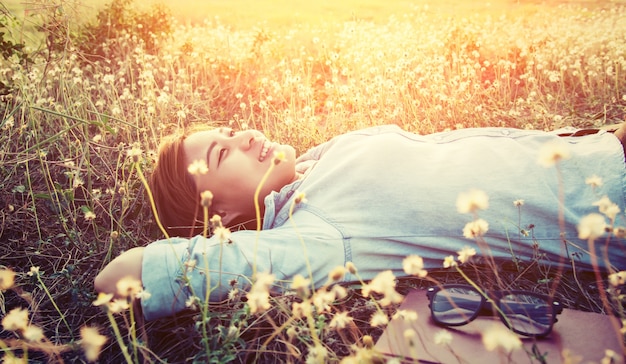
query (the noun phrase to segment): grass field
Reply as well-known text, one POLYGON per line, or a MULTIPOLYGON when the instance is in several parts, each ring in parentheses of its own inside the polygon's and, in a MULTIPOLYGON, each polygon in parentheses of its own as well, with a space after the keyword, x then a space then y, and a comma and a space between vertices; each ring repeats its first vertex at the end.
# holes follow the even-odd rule
MULTIPOLYGON (((344 1, 322 0, 317 1, 293 0, 215 0, 182 2, 174 0, 143 0, 135 2, 136 7, 144 9, 159 3, 172 10, 172 14, 182 22, 201 22, 207 19, 218 17, 226 24, 239 28, 247 28, 264 24, 272 27, 295 26, 303 23, 314 24, 336 23, 354 20, 363 20, 381 23, 386 22, 391 15, 400 16, 408 14, 425 7, 437 13, 453 16, 467 16, 475 13, 498 16, 504 13, 513 14, 520 14, 536 12, 543 9, 565 4, 591 8, 608 8, 620 5, 624 0, 603 0, 599 1, 589 0, 504 0, 480 1, 440 0, 436 1, 418 0, 352 0, 344 1)), ((69 13, 94 14, 107 2, 99 0, 84 0, 82 1, 67 1, 64 5, 69 13)), ((46 6, 35 2, 21 0, 7 0, 3 3, 16 15, 23 15, 24 11, 33 12, 46 6)))
MULTIPOLYGON (((154 11, 149 2, 137 2, 125 16, 94 18, 103 5, 100 1, 6 1, 1 18, 6 34, 0 44, 0 308, 3 329, 0 333, 0 356, 7 362, 88 362, 99 356, 101 362, 295 362, 345 362, 379 358, 371 346, 383 328, 370 322, 375 312, 392 317, 396 306, 380 310, 375 299, 362 297, 358 286, 347 286, 348 297, 330 302, 330 312, 295 310, 293 304, 321 302, 317 293, 296 299, 294 295, 272 296, 269 311, 253 314, 244 292, 237 292, 230 303, 218 305, 198 304, 198 311, 149 323, 136 320, 135 296, 121 302, 99 299, 92 282, 98 271, 121 252, 164 236, 155 224, 144 178, 152 172, 156 148, 162 136, 195 123, 217 123, 263 130, 270 138, 292 144, 301 152, 340 133, 373 125, 396 124, 409 131, 424 133, 473 127, 499 126, 546 130, 567 126, 592 127, 626 121, 626 1, 384 1, 380 0, 258 1, 250 0, 164 1, 174 18, 154 11), (350 327, 337 330, 339 318, 350 327)), ((626 319, 622 284, 626 273, 600 277, 542 267, 526 270, 515 264, 504 272, 469 266, 466 271, 473 279, 500 280, 517 288, 555 294, 566 307, 613 314, 618 323, 626 319)), ((429 271, 429 276, 444 282, 460 281, 454 270, 429 271)), ((423 279, 401 279, 396 288, 401 292, 427 284, 423 279)), ((541 357, 531 356, 530 362, 542 362, 541 357)), ((624 332, 614 332, 623 342, 624 332)))

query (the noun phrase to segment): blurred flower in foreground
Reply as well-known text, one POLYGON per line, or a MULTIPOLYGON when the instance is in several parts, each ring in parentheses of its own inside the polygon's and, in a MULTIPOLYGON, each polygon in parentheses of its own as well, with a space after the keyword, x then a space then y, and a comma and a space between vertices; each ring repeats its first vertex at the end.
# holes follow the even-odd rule
POLYGON ((464 192, 460 193, 458 197, 456 203, 458 213, 472 213, 479 209, 483 210, 488 208, 489 204, 489 199, 487 194, 483 191, 474 189, 464 192))
POLYGON ((539 156, 538 163, 545 167, 551 167, 555 165, 562 160, 569 159, 570 157, 570 151, 566 144, 560 140, 556 140, 549 143, 544 144, 541 148, 539 152, 539 156))
POLYGON ((211 206, 214 196, 212 192, 208 190, 206 190, 200 193, 201 206, 208 208, 211 206))
POLYGON ((328 276, 330 281, 335 282, 342 280, 345 276, 346 268, 342 266, 338 266, 331 270, 331 271, 328 276))
POLYGON ((620 271, 615 273, 609 274, 608 279, 609 282, 611 286, 616 287, 622 285, 626 283, 626 271, 620 271))
POLYGON ((218 239, 220 243, 226 243, 231 242, 230 238, 231 234, 230 230, 228 228, 221 226, 217 226, 213 231, 213 235, 218 239))
POLYGON ((614 203, 605 195, 599 200, 595 202, 591 205, 598 206, 599 212, 603 214, 608 217, 612 221, 614 221, 618 213, 621 211, 618 205, 614 203))
POLYGON ((595 213, 591 213, 591 214, 584 216, 580 221, 578 225, 579 239, 595 239, 603 235, 605 231, 606 225, 605 219, 602 215, 595 213))
POLYGON ((273 157, 273 163, 277 165, 278 164, 286 161, 286 153, 283 151, 275 151, 273 157))
POLYGON ((458 254, 458 260, 462 263, 464 263, 468 261, 472 256, 476 255, 476 250, 473 248, 466 246, 461 250, 457 252, 458 254))
POLYGON ((13 308, 2 320, 2 325, 5 330, 10 331, 14 331, 26 329, 28 325, 28 310, 21 308, 13 308))
POLYGON ((12 288, 14 284, 15 274, 16 273, 9 269, 0 269, 0 291, 6 290, 12 288))
POLYGON ((386 314, 380 311, 376 311, 372 316, 370 321, 370 325, 373 327, 383 326, 387 324, 388 322, 388 318, 386 314))
POLYGON ((43 340, 44 338, 44 333, 42 328, 35 326, 31 325, 25 328, 24 328, 22 332, 22 336, 28 341, 33 342, 39 342, 43 340))
POLYGON ((452 267, 457 266, 454 256, 451 255, 444 258, 443 266, 444 268, 448 268, 452 267))
POLYGON ((81 341, 81 346, 85 352, 85 356, 88 361, 92 362, 97 360, 103 345, 107 342, 107 338, 99 333, 97 328, 84 326, 80 329, 81 341))
POLYGON ((328 351, 324 346, 320 345, 315 345, 309 349, 309 352, 306 359, 306 364, 318 364, 316 363, 322 364, 326 363, 326 359, 328 355, 328 351))
POLYGON ((593 175, 585 179, 585 183, 593 188, 599 187, 603 185, 603 182, 601 178, 596 175, 593 175))
POLYGON ((406 274, 416 276, 422 278, 427 276, 427 271, 423 269, 424 265, 423 258, 417 255, 408 255, 403 261, 403 268, 406 274))
POLYGON ((291 287, 292 289, 302 293, 305 295, 308 295, 309 290, 311 283, 311 279, 307 278, 304 278, 302 275, 298 274, 296 276, 295 274, 291 287))
POLYGON ((125 277, 119 280, 116 285, 117 292, 119 296, 125 298, 129 297, 132 298, 136 298, 137 295, 143 291, 142 284, 140 280, 134 278, 130 277, 125 277))
POLYGON ((248 300, 248 304, 250 308, 251 313, 262 312, 270 308, 269 295, 269 287, 273 284, 275 277, 273 274, 265 273, 258 273, 257 278, 247 295, 248 300))
POLYGON ((84 217, 85 221, 91 221, 95 219, 96 218, 96 214, 92 211, 87 211, 84 213, 84 217))
POLYGON ((387 306, 393 303, 397 303, 402 302, 403 296, 396 292, 395 288, 396 286, 395 277, 390 269, 385 271, 381 272, 369 283, 363 286, 362 291, 362 295, 365 297, 369 297, 370 293, 374 292, 385 295, 379 302, 381 306, 387 306))
POLYGON ((39 266, 31 266, 31 267, 28 273, 26 274, 29 276, 38 276, 39 274, 39 270, 40 270, 39 266))
POLYGON ((94 306, 101 306, 109 303, 113 297, 114 296, 113 294, 99 293, 96 299, 93 303, 94 306))
POLYGON ((519 337, 503 325, 494 325, 482 333, 482 340, 485 347, 489 352, 499 348, 503 349, 507 353, 522 347, 522 343, 519 337))
POLYGON ((489 225, 484 219, 480 219, 480 218, 473 221, 467 223, 463 229, 463 236, 466 238, 471 239, 479 237, 484 236, 488 230, 489 225))
POLYGON ((451 334, 448 330, 442 329, 435 333, 433 338, 436 345, 449 345, 452 341, 453 338, 451 334))
POLYGON ((418 315, 416 311, 400 309, 391 317, 394 319, 400 319, 406 322, 416 322, 418 318, 418 315))
POLYGON ((209 172, 208 167, 206 163, 206 161, 199 159, 201 160, 196 160, 191 163, 188 167, 188 172, 192 175, 196 176, 199 175, 203 175, 209 172))
POLYGON ((335 315, 331 321, 330 320, 329 327, 331 329, 344 329, 353 323, 353 318, 349 316, 349 312, 342 312, 335 314, 335 315))

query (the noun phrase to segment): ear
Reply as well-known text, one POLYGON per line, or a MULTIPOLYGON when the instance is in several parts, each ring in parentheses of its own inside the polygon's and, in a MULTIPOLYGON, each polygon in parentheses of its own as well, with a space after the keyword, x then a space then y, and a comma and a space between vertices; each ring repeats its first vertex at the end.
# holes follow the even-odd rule
POLYGON ((228 212, 220 210, 216 211, 216 213, 221 217, 222 223, 224 226, 228 226, 236 224, 241 216, 241 214, 240 213, 232 212, 228 212))

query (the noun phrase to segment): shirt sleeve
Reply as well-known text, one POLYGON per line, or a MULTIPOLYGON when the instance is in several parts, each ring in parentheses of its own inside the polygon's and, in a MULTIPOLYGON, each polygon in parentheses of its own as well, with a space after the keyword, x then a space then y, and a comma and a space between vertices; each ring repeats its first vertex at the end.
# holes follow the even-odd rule
MULTIPOLYGON (((145 248, 142 265, 142 282, 150 297, 142 300, 143 315, 148 320, 169 316, 185 309, 193 296, 203 301, 208 296, 210 302, 218 302, 226 299, 234 284, 239 289, 248 290, 256 264, 256 272, 265 272, 274 274, 276 279, 275 288, 282 291, 295 274, 307 275, 307 267, 311 267, 314 281, 323 283, 332 267, 345 264, 345 256, 342 241, 335 230, 313 221, 295 230, 290 224, 269 230, 232 232, 230 242, 219 242, 217 237, 206 238, 199 236, 190 239, 174 238, 154 242, 145 248), (323 251, 328 254, 307 257, 306 251, 323 251), (306 226, 317 226, 317 231, 306 226)), ((306 214, 309 221, 319 218, 311 214, 306 214)))

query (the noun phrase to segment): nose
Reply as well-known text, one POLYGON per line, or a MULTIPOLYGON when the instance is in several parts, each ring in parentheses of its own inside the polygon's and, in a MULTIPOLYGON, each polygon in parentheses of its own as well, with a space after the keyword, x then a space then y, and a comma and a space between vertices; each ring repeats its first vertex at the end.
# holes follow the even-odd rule
POLYGON ((250 149, 254 145, 255 141, 264 137, 262 133, 258 131, 254 130, 246 130, 237 133, 232 139, 235 146, 245 151, 250 149))

